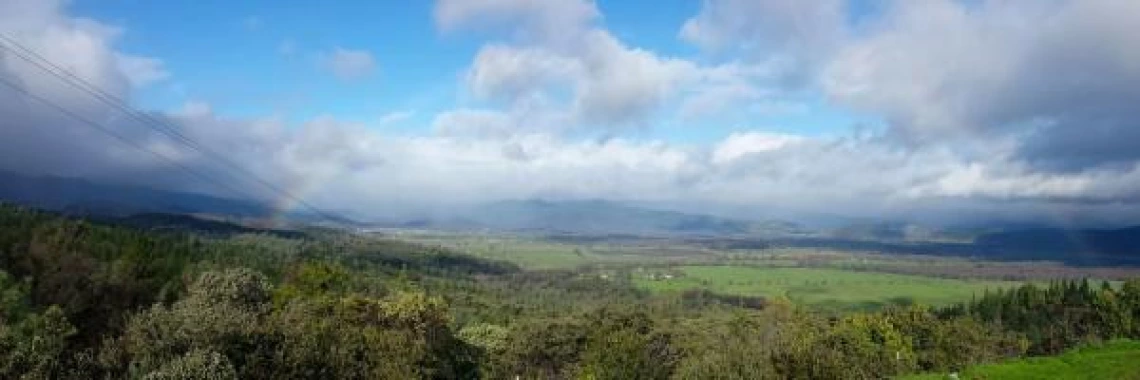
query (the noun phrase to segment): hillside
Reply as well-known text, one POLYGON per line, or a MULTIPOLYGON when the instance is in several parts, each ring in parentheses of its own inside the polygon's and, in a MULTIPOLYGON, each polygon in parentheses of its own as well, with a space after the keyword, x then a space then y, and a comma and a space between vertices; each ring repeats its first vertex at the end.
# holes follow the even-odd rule
POLYGON ((250 201, 231 199, 199 194, 161 190, 137 186, 113 185, 89 181, 84 179, 49 176, 26 176, 8 172, 0 172, 0 200, 81 215, 101 215, 120 216, 143 213, 205 213, 247 217, 265 217, 271 215, 272 209, 265 205, 250 201))
MULTIPOLYGON (((265 203, 252 200, 237 199, 194 193, 162 190, 139 186, 115 185, 75 178, 48 176, 26 176, 8 172, 0 172, 0 201, 18 204, 75 215, 117 219, 129 218, 144 219, 164 215, 169 218, 179 215, 208 216, 212 218, 195 218, 201 221, 208 219, 223 219, 261 225, 274 223, 295 224, 320 224, 358 225, 358 222, 342 215, 319 215, 306 211, 282 212, 265 203)), ((183 217, 182 222, 189 221, 183 217)))
POLYGON ((551 233, 567 233, 609 235, 737 235, 779 230, 792 228, 785 223, 765 222, 755 222, 705 215, 663 210, 650 209, 616 202, 597 200, 566 201, 528 200, 493 202, 458 211, 452 216, 418 220, 402 225, 414 227, 461 229, 487 229, 503 231, 521 231, 551 233))
POLYGON ((975 241, 975 245, 996 250, 1021 253, 1029 252, 1052 255, 1061 254, 1075 254, 1129 257, 1140 257, 1140 226, 1116 229, 1074 229, 1046 228, 1017 230, 981 235, 975 241))

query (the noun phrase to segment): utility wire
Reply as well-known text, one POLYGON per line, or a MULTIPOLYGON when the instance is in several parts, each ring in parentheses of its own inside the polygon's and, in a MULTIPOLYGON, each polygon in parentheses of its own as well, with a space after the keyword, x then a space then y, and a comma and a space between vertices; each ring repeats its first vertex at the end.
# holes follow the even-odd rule
POLYGON ((215 159, 231 169, 245 175, 244 179, 253 181, 270 190, 301 205, 324 219, 335 222, 343 219, 326 212, 251 172, 232 160, 212 150, 181 133, 168 123, 131 107, 122 99, 110 94, 68 70, 63 68, 4 34, 0 32, 0 39, 6 44, 0 44, 0 48, 7 50, 17 57, 33 65, 67 84, 92 96, 100 101, 117 109, 124 114, 147 127, 174 139, 205 156, 215 159))
POLYGON ((242 196, 249 196, 249 194, 216 180, 205 173, 195 170, 170 157, 141 145, 121 134, 94 121, 45 98, 31 92, 22 86, 0 75, 0 84, 5 86, 29 99, 34 100, 86 125, 112 137, 123 143, 155 156, 192 174, 202 179, 225 188, 242 196))

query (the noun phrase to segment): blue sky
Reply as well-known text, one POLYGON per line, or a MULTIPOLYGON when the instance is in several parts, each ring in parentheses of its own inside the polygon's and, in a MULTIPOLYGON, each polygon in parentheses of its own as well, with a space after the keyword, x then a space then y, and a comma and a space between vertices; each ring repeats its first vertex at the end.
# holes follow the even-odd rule
POLYGON ((386 113, 417 108, 438 108, 443 101, 440 90, 454 88, 455 79, 477 47, 474 43, 438 39, 431 23, 431 4, 426 2, 402 2, 402 6, 389 6, 397 3, 363 2, 333 6, 269 1, 233 2, 171 2, 129 1, 80 1, 75 4, 76 12, 122 26, 126 29, 122 42, 124 51, 162 58, 174 80, 151 89, 139 99, 158 108, 173 108, 189 100, 208 101, 221 112, 244 116, 279 114, 293 120, 307 119, 319 114, 332 114, 362 121, 376 120, 386 113), (365 80, 349 83, 330 80, 331 76, 317 67, 317 55, 336 47, 367 50, 378 56, 379 71, 365 80))
MULTIPOLYGON (((160 58, 171 77, 169 81, 145 88, 136 96, 141 106, 161 110, 176 110, 188 102, 205 102, 220 114, 237 117, 275 117, 298 124, 319 116, 332 116, 397 133, 427 134, 436 114, 463 105, 475 104, 458 83, 481 46, 493 37, 488 33, 442 34, 433 23, 434 3, 427 1, 389 2, 350 1, 322 4, 300 1, 247 1, 160 2, 133 0, 78 0, 71 6, 75 14, 124 28, 119 45, 127 53, 160 58), (320 63, 322 55, 338 48, 367 51, 375 58, 376 70, 363 78, 347 81, 335 79, 320 63)), ((774 132, 813 135, 844 134, 854 125, 873 126, 878 123, 874 118, 826 103, 819 94, 811 90, 785 96, 772 112, 726 112, 695 119, 680 119, 667 115, 655 115, 641 125, 623 129, 622 134, 632 138, 660 139, 684 143, 709 143, 740 129, 761 129, 774 132)), ((700 2, 688 0, 657 1, 604 1, 596 4, 601 14, 600 24, 627 45, 665 56, 714 63, 736 58, 703 54, 700 48, 678 38, 681 25, 700 10, 700 2)), ((860 2, 850 5, 857 16, 867 6, 860 2)))

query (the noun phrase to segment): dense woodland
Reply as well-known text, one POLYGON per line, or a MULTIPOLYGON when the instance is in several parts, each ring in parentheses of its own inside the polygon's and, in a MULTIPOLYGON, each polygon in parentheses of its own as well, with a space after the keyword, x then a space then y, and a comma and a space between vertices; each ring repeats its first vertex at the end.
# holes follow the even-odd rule
POLYGON ((1065 280, 992 293, 940 310, 916 305, 863 313, 823 314, 799 308, 782 299, 744 299, 701 292, 653 296, 632 287, 626 274, 605 279, 574 271, 524 271, 509 263, 483 260, 441 248, 325 230, 286 235, 265 232, 164 230, 88 222, 13 206, 0 207, 0 378, 53 379, 107 379, 455 378, 648 379, 879 378, 908 373, 957 370, 970 365, 1029 355, 1049 355, 1073 347, 1119 338, 1140 339, 1140 280, 1109 284, 1065 280))

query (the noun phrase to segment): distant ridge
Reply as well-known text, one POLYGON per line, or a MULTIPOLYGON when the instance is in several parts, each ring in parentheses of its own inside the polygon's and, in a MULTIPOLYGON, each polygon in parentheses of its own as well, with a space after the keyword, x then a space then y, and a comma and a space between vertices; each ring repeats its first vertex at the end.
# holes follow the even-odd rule
POLYGON ((0 200, 77 215, 97 215, 124 216, 145 213, 212 214, 252 218, 264 218, 272 215, 273 210, 268 206, 251 201, 230 199, 199 194, 161 190, 138 186, 107 185, 82 179, 47 176, 28 176, 7 172, 0 172, 0 200))
POLYGON ((974 241, 977 246, 1017 252, 1031 252, 1041 254, 1091 254, 1109 256, 1127 256, 1140 257, 1140 225, 1117 229, 1080 229, 1040 228, 1010 231, 981 235, 974 241))
POLYGON ((416 219, 412 226, 428 228, 485 229, 547 233, 564 233, 610 235, 748 235, 767 232, 777 227, 790 228, 786 222, 756 222, 698 214, 652 209, 607 200, 576 200, 558 201, 533 199, 500 201, 476 206, 461 212, 456 216, 438 219, 416 219))

